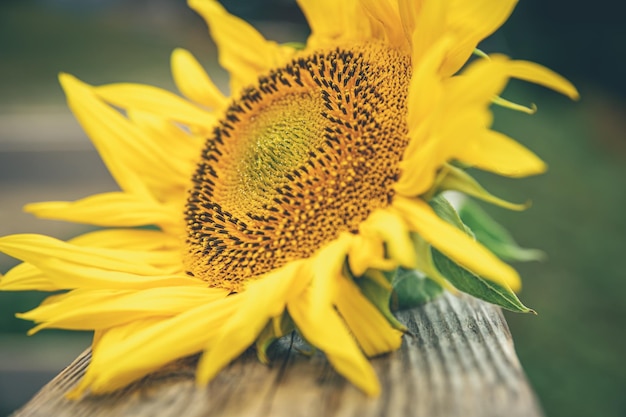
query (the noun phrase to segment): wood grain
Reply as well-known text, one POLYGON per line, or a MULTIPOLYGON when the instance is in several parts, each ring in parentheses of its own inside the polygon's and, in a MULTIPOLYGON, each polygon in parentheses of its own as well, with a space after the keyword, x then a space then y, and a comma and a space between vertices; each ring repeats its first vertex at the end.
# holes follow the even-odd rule
POLYGON ((517 358, 509 330, 501 311, 493 306, 467 296, 453 296, 448 294, 422 307, 398 313, 398 317, 410 329, 400 350, 372 360, 384 388, 380 398, 368 398, 337 374, 320 353, 307 357, 298 349, 302 342, 293 336, 284 338, 271 347, 272 367, 259 364, 254 353, 249 351, 225 369, 205 388, 197 388, 194 383, 194 371, 197 357, 185 358, 116 393, 103 396, 86 396, 78 401, 68 401, 64 396, 81 378, 90 359, 90 352, 86 351, 47 385, 27 404, 15 413, 13 417, 118 416, 126 417, 159 416, 165 417, 228 416, 264 417, 269 416, 318 416, 455 417, 496 417, 505 416, 534 417, 542 414, 517 358))

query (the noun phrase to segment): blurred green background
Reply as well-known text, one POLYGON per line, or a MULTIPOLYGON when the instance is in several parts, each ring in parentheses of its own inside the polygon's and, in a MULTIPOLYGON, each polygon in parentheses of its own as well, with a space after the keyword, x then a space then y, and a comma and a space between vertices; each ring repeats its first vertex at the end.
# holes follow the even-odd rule
MULTIPOLYGON (((482 45, 483 50, 538 61, 565 75, 579 87, 583 99, 576 104, 540 88, 513 82, 505 97, 524 103, 536 102, 540 112, 530 116, 496 108, 496 128, 520 140, 548 161, 550 169, 546 175, 522 180, 509 180, 482 174, 481 181, 494 192, 513 201, 533 200, 533 207, 519 214, 487 206, 488 211, 510 229, 522 245, 541 248, 550 255, 546 262, 516 265, 524 278, 523 302, 540 312, 538 316, 507 314, 519 356, 548 416, 626 416, 626 367, 623 356, 626 351, 625 254, 626 222, 622 214, 626 205, 626 92, 623 13, 616 1, 600 0, 591 5, 587 2, 522 2, 506 25, 482 45)), ((66 238, 85 232, 84 226, 37 220, 20 212, 22 204, 33 201, 74 199, 115 188, 102 163, 67 109, 55 76, 65 70, 92 84, 126 81, 148 83, 175 90, 169 74, 169 53, 178 45, 193 51, 222 87, 227 85, 226 73, 216 66, 215 49, 200 18, 177 0, 36 0, 6 1, 0 2, 0 234, 35 232, 66 238)), ((8 414, 23 403, 89 344, 89 335, 48 331, 27 339, 24 333, 31 325, 13 318, 14 313, 34 307, 44 296, 38 293, 0 293, 0 416, 8 414)), ((304 39, 309 31, 293 0, 232 0, 224 3, 231 11, 253 22, 267 37, 283 42, 304 39)), ((16 262, 5 256, 0 257, 0 273, 9 269, 16 262)))

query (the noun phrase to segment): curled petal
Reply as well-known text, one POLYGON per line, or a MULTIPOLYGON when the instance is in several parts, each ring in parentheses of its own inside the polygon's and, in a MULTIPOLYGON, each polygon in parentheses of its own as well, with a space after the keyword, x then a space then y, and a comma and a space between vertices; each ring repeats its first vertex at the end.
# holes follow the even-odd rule
POLYGON ((392 212, 384 210, 379 210, 372 213, 362 228, 370 230, 379 235, 385 244, 390 257, 400 265, 406 268, 411 269, 416 267, 416 260, 414 251, 407 227, 402 218, 392 212))
POLYGON ((374 233, 363 229, 352 239, 352 245, 348 254, 348 261, 351 273, 358 277, 362 276, 369 268, 384 270, 394 270, 398 264, 394 261, 385 257, 383 242, 381 238, 374 233))

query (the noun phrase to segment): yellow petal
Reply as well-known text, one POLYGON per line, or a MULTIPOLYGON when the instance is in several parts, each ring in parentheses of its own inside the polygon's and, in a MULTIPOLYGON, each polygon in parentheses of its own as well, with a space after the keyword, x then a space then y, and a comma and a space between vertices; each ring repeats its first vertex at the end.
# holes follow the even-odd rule
POLYGON ((104 103, 94 94, 91 88, 74 77, 67 74, 60 74, 59 79, 67 97, 68 104, 73 113, 98 150, 100 156, 108 168, 110 173, 122 189, 131 193, 149 198, 150 194, 138 170, 144 160, 140 152, 136 147, 138 143, 146 142, 141 131, 130 124, 120 113, 104 103), (142 159, 135 159, 138 155, 142 159))
POLYGON ((298 0, 299 5, 308 22, 311 29, 311 35, 308 40, 307 45, 308 49, 313 49, 331 46, 335 46, 342 41, 351 40, 365 40, 370 38, 371 29, 365 12, 358 1, 354 0, 335 1, 333 0, 298 0))
POLYGON ((516 291, 521 287, 521 281, 516 271, 500 260, 488 250, 463 232, 439 218, 428 204, 420 199, 412 199, 398 196, 393 200, 393 205, 404 217, 410 228, 431 244, 460 265, 480 276, 502 285, 509 286, 516 291))
POLYGON ((371 357, 398 349, 401 345, 402 341, 402 332, 394 329, 376 307, 373 306, 352 280, 342 277, 339 281, 339 291, 336 298, 336 305, 341 315, 360 345, 366 355, 371 357))
MULTIPOLYGON (((316 253, 309 263, 312 275, 312 287, 311 291, 312 305, 314 309, 331 303, 335 296, 337 291, 337 279, 341 276, 343 267, 351 244, 351 235, 347 234, 342 234, 338 239, 328 244, 316 253)), ((316 314, 313 310, 312 314, 316 314)))
POLYGON ((412 242, 410 238, 409 232, 402 218, 392 212, 380 209, 374 212, 367 219, 364 226, 373 231, 381 237, 384 242, 390 258, 394 260, 400 265, 406 268, 411 269, 416 267, 416 260, 412 242))
MULTIPOLYGON (((129 335, 133 335, 137 330, 141 330, 163 320, 162 318, 151 318, 153 319, 142 320, 129 323, 123 326, 119 326, 111 329, 96 331, 93 336, 91 358, 85 374, 76 386, 65 395, 66 399, 77 400, 81 398, 85 392, 92 388, 91 392, 97 394, 97 390, 94 390, 92 385, 98 378, 98 367, 98 363, 101 352, 105 352, 112 346, 118 346, 122 344, 129 335)), ((123 376, 123 380, 130 382, 140 378, 149 372, 144 373, 137 373, 132 376, 127 374, 123 376)), ((109 392, 127 385, 122 382, 120 385, 103 391, 104 392, 109 392)), ((107 381, 111 385, 111 381, 107 381)))
POLYGON ((421 11, 423 1, 405 0, 396 0, 396 2, 390 2, 393 4, 397 3, 398 14, 402 23, 405 38, 410 42, 412 41, 413 34, 415 30, 415 26, 417 18, 421 11))
MULTIPOLYGON (((419 2, 419 11, 413 17, 414 30, 411 37, 412 51, 411 57, 414 65, 418 65, 427 53, 438 43, 440 43, 445 36, 447 10, 446 9, 446 2, 440 1, 425 0, 419 2)), ((437 72, 440 69, 438 65, 437 72)))
POLYGON ((307 341, 324 352, 330 362, 337 371, 368 395, 375 396, 379 394, 380 387, 376 374, 350 334, 345 324, 331 304, 315 308, 317 315, 310 314, 313 309, 312 303, 311 290, 305 290, 301 296, 288 302, 288 311, 299 330, 307 341))
POLYGON ((392 270, 398 267, 396 262, 385 257, 383 241, 378 235, 373 232, 369 232, 365 229, 361 228, 356 236, 352 240, 352 244, 349 251, 348 257, 348 261, 351 273, 355 276, 360 277, 370 268, 381 270, 392 270))
POLYGON ((413 153, 423 144, 427 131, 427 123, 432 124, 436 122, 429 121, 429 118, 437 118, 442 109, 444 90, 441 78, 437 71, 440 66, 446 51, 454 39, 446 37, 424 52, 417 52, 421 46, 416 38, 413 42, 413 55, 420 54, 421 58, 413 63, 413 72, 409 86, 407 119, 410 141, 406 153, 413 153))
POLYGON ((45 273, 32 265, 27 263, 22 263, 9 270, 4 276, 0 276, 0 290, 5 291, 44 291, 48 292, 62 290, 50 280, 45 273))
POLYGON ((196 140, 191 134, 183 133, 179 127, 174 126, 174 122, 168 121, 153 114, 138 110, 127 110, 127 117, 133 124, 141 129, 148 142, 135 144, 144 150, 143 157, 149 159, 148 163, 139 164, 141 168, 141 175, 154 198, 159 202, 168 203, 177 202, 182 204, 186 196, 186 189, 193 171, 196 160, 200 152, 202 142, 196 140))
POLYGON ((174 272, 183 271, 181 255, 181 242, 179 238, 163 232, 155 230, 117 229, 105 229, 85 234, 69 240, 69 243, 80 246, 89 246, 97 248, 105 248, 116 249, 115 254, 120 254, 122 250, 132 251, 132 257, 135 261, 155 266, 162 270, 168 270, 174 272))
POLYGON ((480 41, 492 34, 508 19, 518 0, 475 0, 471 1, 457 0, 451 0, 447 6, 448 10, 447 17, 447 30, 456 33, 458 39, 448 52, 440 71, 445 76, 449 76, 457 72, 467 61, 480 41))
POLYGON ((226 365, 251 345, 271 319, 283 313, 287 300, 303 290, 307 283, 299 274, 301 263, 292 262, 285 267, 270 273, 249 284, 246 290, 236 295, 241 298, 241 307, 219 327, 219 335, 206 346, 207 351, 202 357, 198 365, 197 380, 200 385, 204 385, 211 379, 226 365))
POLYGON ((516 60, 511 62, 508 68, 508 72, 509 76, 544 86, 559 92, 567 96, 572 99, 579 99, 579 94, 575 87, 568 81, 558 74, 538 64, 527 61, 516 60))
POLYGON ((470 165, 505 176, 514 177, 522 177, 539 174, 545 172, 547 168, 546 164, 542 160, 529 150, 514 140, 498 132, 486 130, 479 136, 468 142, 468 146, 463 149, 455 155, 459 160, 470 165))
POLYGON ((153 144, 152 146, 157 147, 159 151, 166 154, 169 158, 163 163, 176 164, 173 168, 181 172, 185 175, 189 175, 189 166, 193 166, 198 155, 205 141, 204 135, 201 136, 190 133, 191 129, 182 128, 177 122, 170 120, 166 117, 160 116, 146 111, 134 109, 130 109, 126 112, 129 119, 144 132, 153 144))
POLYGON ((152 251, 161 251, 172 249, 176 251, 180 251, 180 240, 176 237, 157 230, 125 229, 105 229, 83 234, 68 241, 74 245, 83 246, 88 246, 105 248, 122 249, 151 252, 152 251))
POLYGON ((37 261, 31 262, 44 272, 53 284, 59 289, 90 288, 99 289, 109 288, 116 289, 141 289, 150 288, 158 286, 203 286, 202 282, 196 279, 192 279, 182 275, 162 275, 148 276, 114 271, 110 271, 74 264, 68 261, 55 260, 37 261))
POLYGON ((309 39, 309 46, 314 47, 332 41, 336 40, 342 36, 341 16, 339 12, 340 2, 329 0, 296 0, 305 17, 311 30, 311 35, 309 39))
POLYGON ((465 109, 471 106, 478 106, 486 109, 491 103, 494 97, 501 93, 505 87, 508 80, 507 69, 509 61, 506 57, 498 58, 487 60, 484 59, 476 61, 470 65, 458 76, 453 77, 445 81, 446 94, 446 103, 453 108, 448 109, 451 114, 459 109, 465 109))
POLYGON ((41 324, 29 332, 30 334, 45 328, 55 328, 77 330, 90 330, 105 329, 122 325, 132 321, 147 319, 155 317, 165 317, 177 315, 191 309, 226 297, 228 292, 220 289, 199 287, 179 286, 181 287, 151 288, 137 291, 131 290, 112 290, 108 289, 98 290, 75 290, 57 297, 51 302, 45 303, 29 312, 18 315, 19 318, 33 321, 41 324))
POLYGON ((182 48, 178 48, 173 51, 171 58, 171 63, 173 78, 179 91, 188 98, 195 102, 214 109, 220 109, 226 105, 227 99, 223 94, 215 85, 202 66, 190 52, 182 48))
POLYGON ((371 20, 378 25, 384 34, 385 38, 390 45, 397 46, 402 46, 408 43, 412 32, 407 34, 403 29, 401 15, 397 3, 392 0, 363 0, 361 3, 371 20))
POLYGON ((117 192, 112 192, 94 195, 74 202, 46 202, 29 204, 24 207, 25 211, 41 218, 69 221, 100 226, 127 227, 149 225, 172 226, 178 225, 180 215, 176 210, 132 194, 117 192))
MULTIPOLYGON (((176 274, 168 274, 158 268, 134 260, 134 253, 127 251, 117 251, 104 249, 79 247, 44 236, 34 235, 12 235, 0 239, 0 250, 9 255, 30 263, 46 275, 49 281, 48 285, 58 289, 86 288, 137 289, 159 286, 179 286, 183 285, 202 286, 203 282, 199 280, 176 274)), ((20 285, 14 278, 7 282, 0 280, 1 285, 20 285)), ((32 279, 32 275, 26 274, 26 277, 32 279)), ((137 259, 141 262, 140 255, 137 259)))
MULTIPOLYGON (((161 231, 124 229, 108 229, 88 233, 72 239, 67 243, 79 246, 91 246, 97 248, 117 249, 113 251, 91 251, 96 256, 111 256, 115 259, 142 264, 159 268, 152 271, 158 271, 162 274, 172 274, 182 271, 182 262, 180 258, 180 240, 161 231)), ((0 280, 0 289, 7 291, 24 291, 28 290, 49 291, 57 291, 62 289, 39 269, 29 263, 23 263, 9 270, 0 280)), ((39 242, 33 242, 34 246, 39 247, 39 242)), ((68 245, 61 241, 61 246, 68 245)), ((49 238, 44 236, 44 241, 49 238)), ((138 264, 132 267, 137 268, 138 264)))
POLYGON ((420 195, 428 191, 432 186, 436 177, 436 173, 440 166, 448 160, 451 150, 442 145, 443 141, 439 136, 432 136, 424 145, 413 153, 408 155, 401 163, 402 172, 398 181, 394 186, 394 190, 401 195, 406 196, 413 196, 420 195))
POLYGON ((485 107, 477 106, 470 106, 465 109, 459 109, 455 115, 448 109, 433 118, 439 118, 433 124, 432 130, 425 139, 421 147, 413 147, 413 137, 411 141, 412 152, 406 151, 404 159, 401 163, 402 175, 397 187, 399 191, 399 185, 405 181, 413 184, 411 193, 422 193, 428 190, 432 185, 436 174, 444 163, 451 159, 455 153, 467 146, 468 138, 476 137, 477 133, 484 131, 486 126, 491 120, 490 114, 485 107))
POLYGON ((260 75, 285 62, 287 58, 294 53, 294 49, 284 46, 280 46, 274 42, 267 41, 260 33, 245 21, 230 14, 215 0, 189 0, 189 6, 201 15, 207 23, 213 39, 218 47, 220 65, 231 74, 231 95, 237 95, 242 88, 254 82, 260 75))
POLYGON ((191 163, 198 151, 183 156, 178 149, 185 150, 189 148, 182 144, 178 145, 175 150, 167 152, 167 148, 172 147, 171 138, 165 138, 134 123, 106 104, 95 95, 93 88, 68 75, 61 75, 61 81, 68 95, 68 102, 77 118, 91 138, 118 184, 125 190, 135 194, 152 198, 157 194, 164 196, 163 201, 182 197, 192 168, 191 163))
POLYGON ((217 336, 224 322, 243 306, 241 297, 234 295, 196 307, 174 317, 143 322, 139 321, 116 327, 105 333, 94 350, 92 361, 79 392, 89 388, 95 393, 105 393, 121 388, 172 361, 201 351, 217 336))
POLYGON ((153 86, 139 84, 121 83, 119 84, 111 84, 95 88, 94 90, 97 95, 109 103, 125 109, 133 109, 142 110, 157 115, 166 119, 180 122, 185 124, 203 128, 208 131, 212 128, 216 119, 213 114, 196 106, 191 103, 172 93, 153 86))
POLYGON ((561 76, 538 64, 526 61, 511 61, 505 56, 496 54, 490 56, 489 60, 483 59, 473 63, 458 77, 453 77, 447 81, 450 88, 452 97, 450 101, 460 106, 466 105, 470 103, 483 103, 487 100, 492 101, 494 97, 501 93, 509 78, 516 78, 548 87, 574 99, 578 98, 578 93, 574 86, 561 76))
POLYGON ((51 258, 63 260, 67 259, 77 264, 123 272, 147 275, 159 275, 160 270, 145 263, 143 258, 148 254, 133 251, 84 247, 78 246, 43 235, 29 234, 18 234, 0 238, 0 250, 9 255, 27 262, 36 261, 41 258, 51 258))
MULTIPOLYGON (((75 115, 98 149, 103 160, 122 189, 140 195, 153 197, 155 189, 170 189, 177 187, 181 189, 176 193, 182 196, 191 171, 190 162, 197 153, 182 158, 178 149, 188 149, 181 143, 175 150, 167 152, 168 145, 172 148, 171 138, 164 138, 136 124, 102 101, 93 91, 99 91, 66 74, 61 74, 60 79, 68 98, 68 102, 75 115)), ((123 107, 125 103, 116 103, 123 107)))

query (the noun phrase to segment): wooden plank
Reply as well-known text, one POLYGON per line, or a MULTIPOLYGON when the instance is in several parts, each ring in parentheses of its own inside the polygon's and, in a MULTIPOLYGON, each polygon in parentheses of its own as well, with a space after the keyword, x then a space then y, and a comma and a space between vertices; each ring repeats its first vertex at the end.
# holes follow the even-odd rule
POLYGON ((380 398, 368 398, 335 373, 321 353, 306 357, 298 349, 302 342, 295 337, 282 338, 269 352, 273 360, 271 367, 260 364, 251 350, 225 369, 205 388, 195 388, 194 371, 197 356, 181 360, 119 392, 99 397, 87 396, 78 401, 69 401, 63 397, 81 378, 90 359, 90 351, 86 352, 48 384, 26 405, 15 413, 14 417, 117 416, 130 417, 155 416, 170 417, 223 416, 275 417, 288 416, 337 416, 438 417, 541 416, 541 411, 518 361, 508 327, 500 309, 467 296, 453 296, 448 294, 422 307, 398 313, 398 317, 410 329, 400 350, 372 360, 384 388, 380 398))

